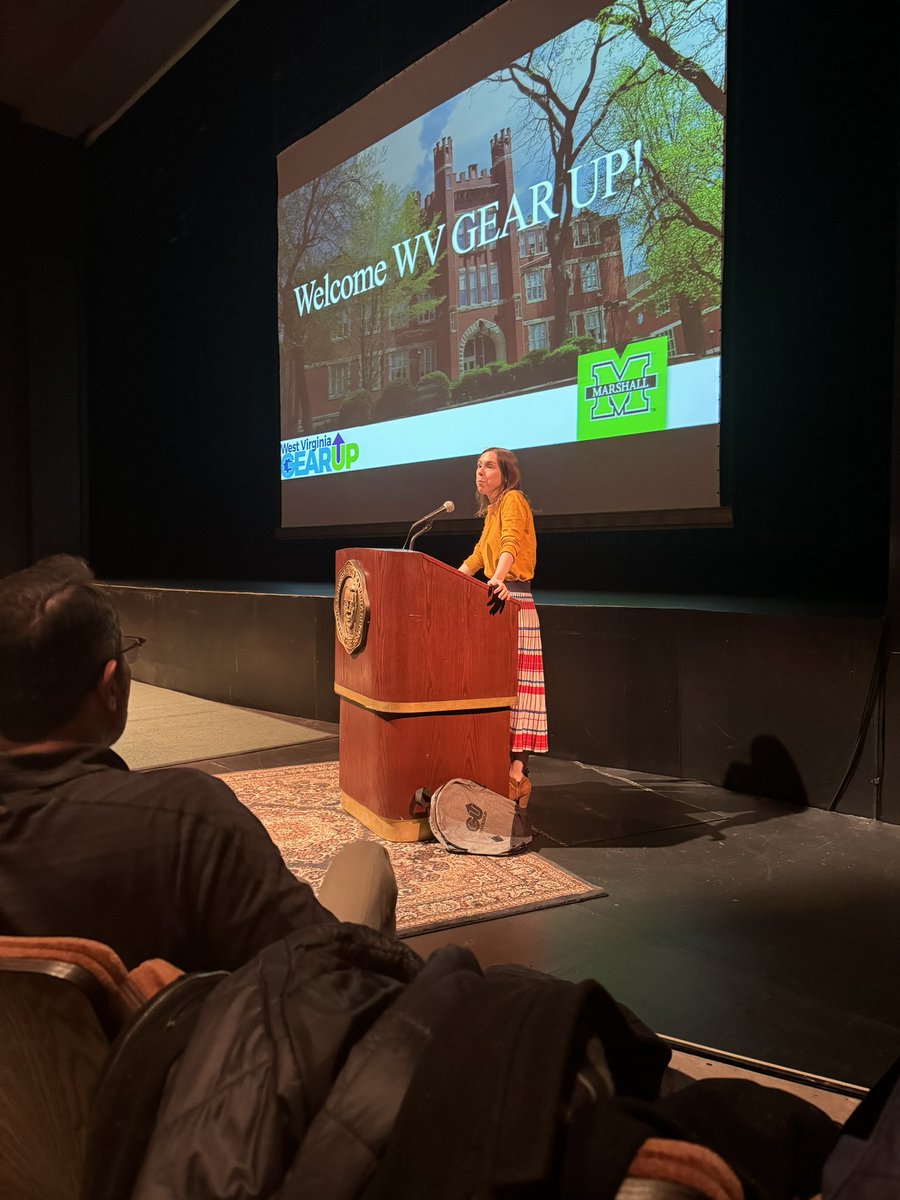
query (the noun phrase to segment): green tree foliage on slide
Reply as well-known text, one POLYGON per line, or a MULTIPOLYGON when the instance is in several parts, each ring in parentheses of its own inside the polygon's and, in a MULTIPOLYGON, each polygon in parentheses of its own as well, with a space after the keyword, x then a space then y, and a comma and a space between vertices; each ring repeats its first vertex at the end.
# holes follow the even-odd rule
POLYGON ((312 312, 300 317, 292 289, 303 282, 322 275, 339 254, 349 229, 353 226, 375 180, 373 156, 368 152, 332 169, 281 199, 278 204, 279 280, 279 335, 281 343, 282 395, 287 397, 282 436, 292 436, 302 432, 311 433, 313 428, 311 404, 306 377, 306 367, 309 362, 327 360, 333 356, 333 315, 312 312))
MULTIPOLYGON (((279 204, 279 325, 282 344, 282 391, 289 399, 284 436, 314 431, 306 371, 307 365, 352 356, 358 364, 360 387, 371 392, 381 389, 385 350, 393 330, 435 308, 443 298, 427 294, 437 272, 421 243, 416 258, 415 269, 400 276, 392 247, 426 230, 416 198, 382 181, 374 153, 368 151, 331 170, 282 199, 279 204), (333 279, 383 261, 387 263, 386 283, 347 302, 299 315, 293 287, 329 273, 333 279)), ((437 232, 435 225, 429 231, 434 246, 437 232)))
POLYGON ((615 104, 607 106, 606 117, 595 133, 606 145, 628 143, 640 138, 643 145, 642 183, 627 196, 619 215, 624 224, 632 228, 645 252, 649 299, 659 301, 678 300, 695 306, 706 297, 718 297, 721 287, 722 249, 724 97, 724 3, 720 0, 621 0, 597 18, 601 37, 622 39, 625 59, 612 81, 615 104))
POLYGON ((437 241, 437 221, 428 227, 423 221, 418 201, 412 193, 404 195, 396 185, 389 185, 378 179, 369 189, 365 203, 356 213, 346 235, 342 251, 331 263, 333 273, 343 275, 383 260, 387 263, 386 283, 356 297, 347 307, 350 321, 350 347, 359 367, 360 386, 370 392, 377 392, 387 383, 385 353, 396 337, 395 330, 404 326, 412 319, 433 310, 441 302, 441 297, 428 296, 428 292, 437 275, 438 256, 432 265, 423 240, 419 242, 414 269, 401 275, 393 247, 427 232, 433 248, 437 241))
POLYGON ((557 346, 565 336, 568 301, 564 264, 571 252, 571 219, 574 213, 570 172, 573 166, 640 140, 643 148, 643 182, 615 206, 622 223, 635 232, 638 244, 644 249, 652 299, 677 299, 695 305, 704 295, 717 295, 721 282, 725 0, 599 0, 597 17, 567 36, 555 39, 490 77, 487 83, 513 83, 522 97, 517 132, 528 150, 546 144, 556 218, 550 221, 547 232, 555 311, 551 337, 557 346))

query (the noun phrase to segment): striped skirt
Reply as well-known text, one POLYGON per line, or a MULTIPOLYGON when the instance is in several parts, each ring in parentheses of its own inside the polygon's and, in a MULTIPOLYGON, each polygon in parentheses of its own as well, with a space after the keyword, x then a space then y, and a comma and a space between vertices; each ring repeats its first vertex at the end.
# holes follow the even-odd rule
POLYGON ((531 593, 513 592, 519 606, 518 619, 518 664, 517 703, 511 710, 510 751, 546 752, 548 748, 548 733, 540 624, 531 593))

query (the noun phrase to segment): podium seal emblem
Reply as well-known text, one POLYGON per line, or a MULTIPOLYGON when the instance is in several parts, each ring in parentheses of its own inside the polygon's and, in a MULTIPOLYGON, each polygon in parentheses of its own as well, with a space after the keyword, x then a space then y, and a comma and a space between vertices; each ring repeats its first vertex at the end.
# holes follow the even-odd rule
POLYGON ((334 606, 336 633, 339 641, 351 656, 356 654, 365 646, 370 614, 370 608, 364 573, 356 560, 349 559, 343 566, 336 580, 334 606))

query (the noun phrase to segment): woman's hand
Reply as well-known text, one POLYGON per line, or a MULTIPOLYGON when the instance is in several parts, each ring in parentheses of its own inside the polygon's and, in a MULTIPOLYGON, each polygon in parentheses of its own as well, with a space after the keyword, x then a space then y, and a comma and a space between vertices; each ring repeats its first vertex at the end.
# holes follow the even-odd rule
POLYGON ((503 579, 495 574, 487 583, 488 591, 498 599, 505 602, 509 597, 510 593, 503 579))

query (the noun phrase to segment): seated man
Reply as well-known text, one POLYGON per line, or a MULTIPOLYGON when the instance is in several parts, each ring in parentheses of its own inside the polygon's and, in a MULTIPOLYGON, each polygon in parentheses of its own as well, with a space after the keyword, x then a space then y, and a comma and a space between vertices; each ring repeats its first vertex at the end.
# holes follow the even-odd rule
MULTIPOLYGON (((126 655, 139 639, 123 639, 116 610, 83 561, 58 555, 0 581, 0 934, 87 937, 110 945, 130 968, 146 958, 163 957, 185 970, 236 969, 269 944, 299 927, 336 918, 317 901, 310 887, 291 875, 264 827, 220 779, 186 767, 135 773, 110 749, 125 729, 131 677, 126 655)), ((358 842, 337 856, 322 887, 323 899, 340 919, 361 921, 392 931, 397 888, 385 850, 374 843, 358 842)))

